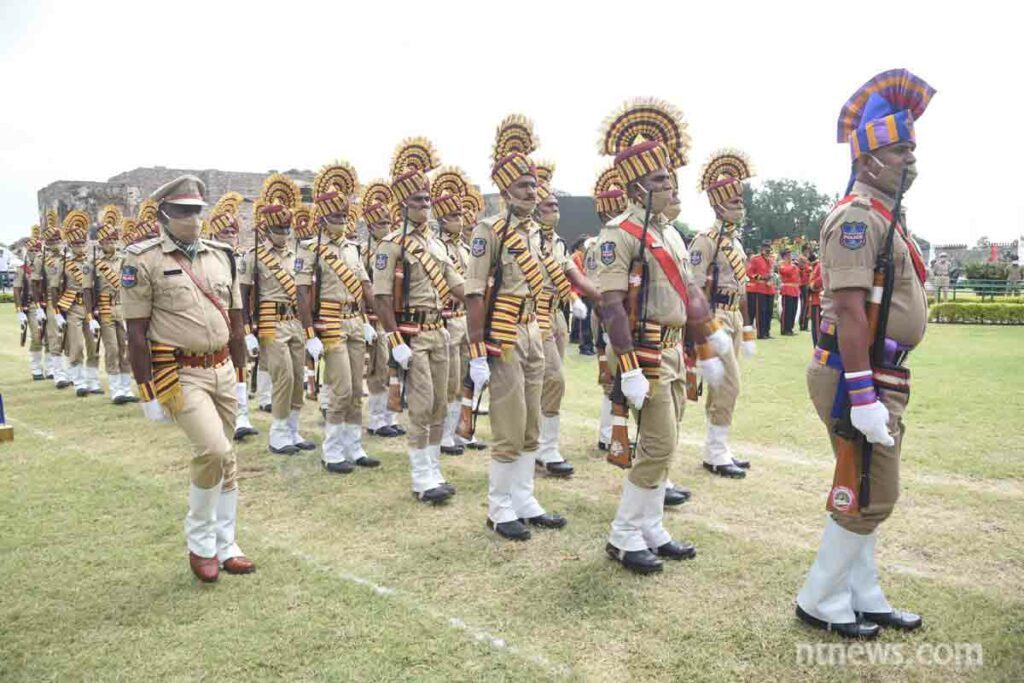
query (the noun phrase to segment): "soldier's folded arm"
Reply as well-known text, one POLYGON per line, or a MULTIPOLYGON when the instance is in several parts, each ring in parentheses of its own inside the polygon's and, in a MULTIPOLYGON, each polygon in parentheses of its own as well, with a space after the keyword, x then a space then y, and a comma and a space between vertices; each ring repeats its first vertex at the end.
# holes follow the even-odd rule
POLYGON ((399 253, 396 246, 393 242, 381 242, 378 248, 373 267, 375 271, 373 283, 374 302, 373 307, 384 330, 389 333, 397 331, 397 322, 394 312, 394 301, 393 296, 395 268, 399 253))

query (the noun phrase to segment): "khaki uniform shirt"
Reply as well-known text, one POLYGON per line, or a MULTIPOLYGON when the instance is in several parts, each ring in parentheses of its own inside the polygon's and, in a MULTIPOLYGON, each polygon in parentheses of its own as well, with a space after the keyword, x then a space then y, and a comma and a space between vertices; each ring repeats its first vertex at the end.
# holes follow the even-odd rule
MULTIPOLYGON (((422 309, 440 311, 447 302, 442 300, 432 281, 417 259, 408 253, 407 248, 406 259, 405 278, 408 283, 408 297, 405 303, 406 309, 422 309)), ((401 258, 402 249, 397 240, 401 238, 401 231, 394 231, 379 243, 374 259, 373 295, 393 296, 395 266, 401 258)), ((464 280, 448 257, 445 246, 435 237, 425 232, 427 223, 421 229, 407 232, 419 247, 426 250, 429 258, 433 259, 451 289, 463 284, 464 280)))
MULTIPOLYGON (((483 294, 487 286, 492 267, 500 265, 502 274, 500 290, 494 294, 514 295, 520 297, 531 297, 531 291, 516 260, 515 254, 511 253, 507 245, 501 249, 501 237, 494 229, 495 223, 504 219, 503 215, 484 219, 474 228, 470 245, 470 256, 466 279, 466 294, 483 294)), ((537 226, 530 218, 520 219, 513 216, 513 230, 520 235, 538 263, 540 270, 545 271, 540 261, 540 239, 534 234, 538 231, 537 226)))
MULTIPOLYGON (((712 272, 712 259, 718 267, 717 287, 719 291, 729 293, 737 292, 741 293, 745 292, 746 280, 740 282, 736 279, 735 272, 728 259, 711 235, 711 230, 697 234, 691 243, 689 249, 690 259, 694 280, 699 288, 705 289, 705 285, 712 272)), ((745 252, 735 231, 731 239, 733 252, 737 255, 745 266, 747 259, 745 252)), ((716 221, 714 228, 721 242, 721 235, 722 225, 721 221, 716 221)))
MULTIPOLYGON (((453 264, 459 275, 464 277, 467 270, 469 258, 469 251, 461 236, 450 235, 441 232, 441 242, 444 246, 449 259, 453 264)), ((464 310, 464 305, 453 298, 449 307, 456 311, 464 310)))
MULTIPOLYGON (((832 291, 853 288, 871 291, 876 258, 884 246, 890 222, 870 207, 870 199, 875 198, 892 210, 893 199, 863 183, 856 182, 851 190, 858 198, 833 210, 822 226, 820 237, 821 252, 820 257, 824 289, 822 297, 822 316, 829 321, 836 321, 832 291)), ((897 233, 893 241, 894 287, 886 334, 900 344, 915 346, 923 339, 927 321, 927 299, 925 290, 917 275, 908 247, 897 233)))
POLYGON ((123 255, 115 251, 114 255, 109 257, 102 253, 97 252, 97 263, 105 264, 114 275, 114 285, 109 282, 102 272, 97 272, 97 279, 101 296, 108 295, 112 296, 114 321, 123 319, 123 309, 121 303, 121 282, 120 277, 124 259, 123 255))
MULTIPOLYGON (((318 264, 319 269, 322 274, 320 285, 320 296, 321 300, 343 303, 358 302, 362 296, 354 297, 335 272, 321 257, 318 264)), ((360 283, 368 279, 356 244, 343 239, 336 241, 329 239, 322 239, 321 246, 326 247, 347 266, 360 283)), ((296 264, 301 264, 301 269, 297 269, 295 279, 298 286, 311 286, 313 282, 313 268, 316 263, 316 240, 309 242, 300 244, 296 257, 296 264)))
MULTIPOLYGON (((630 266, 633 259, 639 255, 640 241, 617 226, 627 220, 643 226, 644 208, 633 204, 622 214, 611 221, 603 228, 598 237, 597 276, 598 285, 602 291, 627 291, 630 266)), ((648 273, 646 312, 647 320, 671 327, 683 327, 687 321, 685 305, 654 256, 645 247, 644 256, 648 273)), ((665 225, 661 216, 652 216, 647 231, 654 239, 654 245, 663 247, 670 253, 686 283, 692 281, 686 247, 681 237, 673 227, 665 225)))
POLYGON ((940 259, 935 262, 933 269, 933 275, 940 277, 948 277, 950 273, 951 268, 949 260, 944 260, 940 259))
MULTIPOLYGON (((124 314, 127 319, 150 319, 148 335, 151 342, 169 345, 196 354, 220 351, 228 342, 230 332, 222 314, 172 256, 179 249, 169 237, 163 236, 142 241, 127 248, 121 272, 121 280, 124 314)), ((194 260, 189 264, 195 275, 206 283, 207 287, 226 309, 241 309, 238 278, 232 278, 231 247, 213 241, 200 240, 194 260)))
MULTIPOLYGON (((238 278, 242 285, 252 286, 254 282, 254 274, 258 266, 259 280, 259 293, 261 302, 272 302, 290 304, 296 303, 286 292, 277 277, 263 264, 258 262, 256 258, 256 248, 247 251, 238 267, 238 278)), ((277 257, 282 269, 290 274, 294 278, 311 274, 312 264, 303 259, 298 257, 290 247, 286 246, 279 249, 272 246, 268 238, 261 245, 261 250, 265 249, 277 257)))

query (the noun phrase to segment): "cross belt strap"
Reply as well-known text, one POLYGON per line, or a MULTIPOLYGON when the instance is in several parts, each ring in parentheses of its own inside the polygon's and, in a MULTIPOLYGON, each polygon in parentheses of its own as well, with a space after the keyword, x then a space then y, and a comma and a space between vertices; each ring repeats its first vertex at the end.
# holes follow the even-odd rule
POLYGON ((229 315, 227 311, 218 299, 209 289, 205 283, 199 279, 195 273, 191 268, 185 256, 179 251, 172 252, 172 258, 174 259, 202 293, 214 306, 222 316, 230 335, 231 325, 229 315))
POLYGON ((671 284, 686 306, 689 306, 689 296, 685 281, 673 256, 663 247, 655 244, 653 237, 649 230, 645 235, 642 226, 630 221, 623 221, 619 227, 638 240, 645 238, 645 247, 652 254, 671 284))
MULTIPOLYGON (((927 275, 923 257, 916 243, 906 233, 902 225, 897 221, 895 229, 909 251, 916 274, 921 283, 925 283, 927 275)), ((892 213, 882 202, 875 198, 870 198, 870 207, 882 216, 888 223, 892 223, 892 213)), ((858 195, 850 194, 837 202, 836 208, 849 203, 858 198, 858 195)))

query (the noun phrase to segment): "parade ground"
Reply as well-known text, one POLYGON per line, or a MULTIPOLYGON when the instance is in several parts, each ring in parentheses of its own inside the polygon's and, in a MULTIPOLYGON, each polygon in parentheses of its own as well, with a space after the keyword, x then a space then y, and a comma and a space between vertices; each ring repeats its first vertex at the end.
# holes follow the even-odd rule
MULTIPOLYGON (((104 395, 82 399, 31 378, 12 309, 0 313, 0 388, 15 441, 0 446, 0 680, 124 679, 545 680, 722 680, 1024 680, 1024 328, 934 325, 909 364, 914 374, 898 506, 880 533, 878 549, 882 582, 891 603, 924 615, 924 629, 906 635, 887 630, 872 644, 851 644, 802 626, 793 615, 794 599, 820 540, 832 463, 822 427, 807 398, 803 372, 812 349, 808 333, 759 342, 757 358, 744 361, 743 385, 732 448, 753 466, 745 480, 717 479, 700 468, 704 405, 688 404, 670 478, 694 492, 690 503, 666 510, 666 526, 674 537, 696 543, 696 560, 667 563, 662 575, 638 577, 609 560, 603 550, 624 477, 595 448, 599 397, 596 361, 569 349, 561 449, 577 471, 572 480, 537 479, 538 499, 570 520, 563 532, 538 530, 527 544, 502 541, 485 528, 488 452, 444 458, 445 472, 459 491, 450 504, 432 508, 412 499, 404 441, 366 437, 364 447, 384 465, 341 477, 323 472, 317 452, 284 457, 267 453, 268 414, 253 411, 260 434, 238 448, 241 488, 239 541, 259 571, 202 585, 188 571, 181 529, 188 478, 186 438, 177 428, 145 422, 138 405, 113 406, 104 395)), ((303 433, 320 440, 319 413, 307 402, 303 433)))

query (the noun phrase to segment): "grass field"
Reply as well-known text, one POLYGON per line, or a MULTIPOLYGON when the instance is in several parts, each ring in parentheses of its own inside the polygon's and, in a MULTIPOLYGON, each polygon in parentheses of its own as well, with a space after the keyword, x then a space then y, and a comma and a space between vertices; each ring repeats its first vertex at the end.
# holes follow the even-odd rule
MULTIPOLYGON (((940 679, 1024 680, 1024 329, 934 326, 911 362, 915 375, 899 507, 880 533, 881 576, 891 603, 923 613, 927 627, 911 636, 885 632, 879 642, 905 648, 902 665, 825 666, 799 661, 800 645, 836 641, 802 627, 793 617, 793 600, 818 544, 831 465, 823 431, 807 401, 803 372, 811 348, 808 335, 761 342, 755 361, 744 361, 744 387, 734 429, 734 449, 754 466, 743 482, 713 478, 699 469, 703 407, 689 404, 672 477, 695 491, 692 502, 667 512, 666 526, 676 537, 695 541, 700 555, 651 578, 633 576, 603 557, 603 548, 623 477, 592 449, 596 426, 595 361, 569 352, 570 385, 564 408, 563 451, 578 469, 572 481, 537 480, 538 499, 550 510, 566 514, 571 522, 563 532, 536 532, 530 543, 504 543, 485 530, 487 455, 474 454, 443 461, 458 494, 446 508, 426 508, 409 497, 407 459, 398 440, 367 439, 367 449, 385 462, 380 469, 341 477, 323 474, 316 454, 273 456, 266 451, 267 415, 254 418, 262 433, 238 450, 243 489, 239 543, 258 564, 258 573, 201 586, 188 571, 181 526, 186 504, 186 441, 175 427, 145 423, 137 406, 114 407, 103 397, 79 398, 30 379, 12 312, 0 313, 0 386, 16 441, 0 445, 0 680, 79 679, 309 678, 355 680, 843 680, 940 679), (917 647, 980 643, 985 657, 980 668, 914 660, 917 647)), ((319 416, 308 406, 303 432, 320 440, 319 416)))

